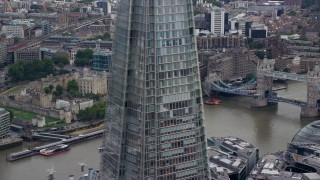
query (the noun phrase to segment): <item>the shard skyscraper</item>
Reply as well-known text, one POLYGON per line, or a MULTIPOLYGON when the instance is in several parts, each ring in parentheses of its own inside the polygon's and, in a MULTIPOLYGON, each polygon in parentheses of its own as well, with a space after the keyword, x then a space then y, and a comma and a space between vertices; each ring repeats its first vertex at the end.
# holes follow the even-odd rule
POLYGON ((111 76, 108 93, 106 121, 106 132, 104 142, 104 150, 101 157, 101 171, 103 180, 174 180, 178 179, 197 180, 203 180, 208 179, 208 169, 206 147, 206 141, 203 123, 203 106, 194 28, 192 0, 119 0, 117 8, 117 16, 116 31, 114 39, 111 76))

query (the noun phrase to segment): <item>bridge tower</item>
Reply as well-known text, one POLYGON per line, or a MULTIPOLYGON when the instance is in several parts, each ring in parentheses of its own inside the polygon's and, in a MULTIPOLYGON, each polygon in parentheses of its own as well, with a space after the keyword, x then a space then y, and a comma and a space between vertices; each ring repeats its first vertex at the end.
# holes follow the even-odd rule
POLYGON ((318 64, 318 62, 313 69, 313 71, 309 71, 307 77, 307 106, 301 108, 301 117, 316 117, 320 115, 318 108, 320 108, 320 68, 318 64))
POLYGON ((273 79, 274 78, 265 76, 265 72, 268 71, 272 71, 274 68, 275 59, 267 59, 266 55, 263 60, 259 61, 257 67, 257 71, 256 75, 257 81, 257 92, 253 97, 251 103, 251 107, 263 107, 268 105, 267 98, 273 96, 272 87, 273 89, 273 79))

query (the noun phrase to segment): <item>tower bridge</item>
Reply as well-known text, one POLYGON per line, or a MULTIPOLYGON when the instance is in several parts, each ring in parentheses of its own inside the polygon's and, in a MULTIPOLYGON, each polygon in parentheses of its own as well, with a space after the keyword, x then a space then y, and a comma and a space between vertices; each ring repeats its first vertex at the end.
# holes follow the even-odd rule
POLYGON ((301 117, 316 117, 320 115, 319 111, 320 109, 320 70, 319 65, 316 65, 313 70, 314 71, 310 71, 305 75, 299 74, 274 71, 274 60, 265 58, 259 62, 257 68, 257 76, 256 81, 252 80, 242 85, 237 87, 231 86, 223 82, 217 74, 210 74, 206 81, 206 87, 204 88, 205 92, 212 90, 225 93, 244 96, 252 97, 251 104, 252 107, 262 107, 270 105, 271 103, 275 103, 282 102, 287 103, 301 107, 301 117), (284 79, 298 81, 307 82, 307 100, 306 102, 294 99, 283 97, 278 96, 277 93, 273 92, 273 79, 284 79), (253 83, 257 89, 252 90, 253 83))

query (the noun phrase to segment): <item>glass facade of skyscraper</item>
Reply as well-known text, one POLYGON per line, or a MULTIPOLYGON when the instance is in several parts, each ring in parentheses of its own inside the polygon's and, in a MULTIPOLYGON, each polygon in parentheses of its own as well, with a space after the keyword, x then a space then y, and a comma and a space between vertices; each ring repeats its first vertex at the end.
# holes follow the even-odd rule
POLYGON ((198 62, 194 32, 194 28, 192 0, 119 0, 117 10, 118 12, 112 59, 111 79, 109 83, 108 106, 106 116, 106 132, 104 140, 104 150, 101 157, 101 167, 102 179, 109 180, 166 180, 185 179, 200 180, 207 179, 209 171, 207 166, 206 142, 203 124, 203 112, 198 62))

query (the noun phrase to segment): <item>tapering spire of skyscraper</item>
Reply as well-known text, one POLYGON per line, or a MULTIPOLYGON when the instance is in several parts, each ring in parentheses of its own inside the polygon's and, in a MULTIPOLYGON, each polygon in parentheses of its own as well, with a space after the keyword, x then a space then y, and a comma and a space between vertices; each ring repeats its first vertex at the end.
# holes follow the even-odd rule
POLYGON ((116 29, 113 46, 112 67, 107 101, 108 105, 106 116, 106 131, 101 159, 102 180, 169 180, 184 179, 203 180, 208 179, 209 173, 207 161, 206 144, 203 122, 203 108, 196 43, 194 33, 194 25, 192 0, 119 0, 117 8, 117 16, 116 29))

